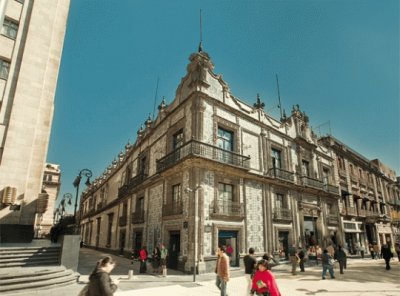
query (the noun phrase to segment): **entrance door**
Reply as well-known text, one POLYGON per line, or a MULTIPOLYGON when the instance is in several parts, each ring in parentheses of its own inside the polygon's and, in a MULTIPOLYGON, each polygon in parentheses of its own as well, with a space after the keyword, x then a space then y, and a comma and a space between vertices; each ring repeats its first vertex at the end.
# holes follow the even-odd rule
POLYGON ((101 218, 97 218, 97 225, 96 240, 96 249, 97 249, 99 245, 100 233, 101 222, 101 218))
POLYGON ((174 232, 170 232, 170 236, 168 252, 169 255, 167 265, 168 263, 168 268, 175 269, 179 268, 178 267, 178 260, 180 252, 180 232, 178 231, 172 231, 174 232))
POLYGON ((137 231, 135 232, 134 233, 134 244, 133 242, 134 247, 134 251, 135 257, 137 257, 139 256, 139 252, 142 247, 142 233, 141 231, 137 231))
POLYGON ((282 250, 285 255, 284 257, 288 260, 289 239, 289 232, 287 231, 279 231, 278 234, 279 248, 281 252, 279 253, 282 254, 282 250))
POLYGON ((239 250, 238 241, 238 232, 236 231, 219 231, 218 236, 218 245, 221 246, 225 246, 227 249, 227 254, 230 258, 230 265, 233 266, 239 266, 239 255, 238 248, 239 250), (229 252, 229 249, 231 249, 231 252, 229 252))
POLYGON ((124 229, 122 230, 120 230, 120 255, 122 255, 124 251, 125 245, 126 230, 124 229))

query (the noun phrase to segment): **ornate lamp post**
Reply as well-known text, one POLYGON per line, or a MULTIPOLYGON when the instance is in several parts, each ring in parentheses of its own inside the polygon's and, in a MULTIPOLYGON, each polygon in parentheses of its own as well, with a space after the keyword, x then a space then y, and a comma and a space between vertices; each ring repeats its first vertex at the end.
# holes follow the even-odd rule
POLYGON ((73 185, 76 189, 76 196, 74 210, 74 221, 75 225, 77 224, 76 215, 77 205, 78 201, 79 187, 82 177, 83 176, 87 177, 87 179, 85 183, 85 185, 89 186, 91 184, 90 181, 90 177, 92 177, 92 171, 91 171, 88 169, 82 169, 79 173, 77 177, 75 179, 73 183, 73 185))

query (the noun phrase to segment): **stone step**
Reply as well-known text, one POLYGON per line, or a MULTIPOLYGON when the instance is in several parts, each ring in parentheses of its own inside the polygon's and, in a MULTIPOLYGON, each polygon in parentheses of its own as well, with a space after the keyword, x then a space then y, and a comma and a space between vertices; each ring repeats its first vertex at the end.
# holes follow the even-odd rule
POLYGON ((5 258, 0 258, 0 263, 14 262, 23 261, 31 261, 50 260, 54 260, 58 261, 59 257, 59 254, 53 254, 49 255, 46 255, 29 257, 25 256, 13 256, 5 258))
POLYGON ((31 260, 11 262, 1 263, 0 261, 0 268, 14 267, 23 266, 28 266, 47 265, 59 265, 59 260, 50 259, 48 260, 44 259, 40 259, 38 260, 31 260))
POLYGON ((13 267, 0 269, 0 281, 14 278, 30 276, 40 276, 42 275, 54 273, 65 270, 65 266, 44 266, 40 267, 31 267, 27 268, 23 267, 13 267))
POLYGON ((0 256, 6 255, 9 254, 28 254, 45 253, 49 253, 60 252, 60 247, 47 247, 35 248, 31 247, 21 248, 13 248, 9 247, 11 248, 0 248, 0 256))
POLYGON ((62 277, 69 276, 75 274, 70 270, 61 270, 57 272, 53 272, 45 274, 32 276, 30 275, 20 276, 12 278, 4 279, 0 279, 0 286, 10 285, 18 283, 20 284, 23 283, 38 282, 36 281, 48 280, 62 277))

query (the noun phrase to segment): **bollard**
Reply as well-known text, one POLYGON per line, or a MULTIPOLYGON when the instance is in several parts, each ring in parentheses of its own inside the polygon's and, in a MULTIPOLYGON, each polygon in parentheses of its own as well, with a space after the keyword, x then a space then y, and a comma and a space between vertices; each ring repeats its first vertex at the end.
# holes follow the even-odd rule
POLYGON ((130 281, 133 277, 133 270, 129 270, 128 274, 128 278, 130 281))

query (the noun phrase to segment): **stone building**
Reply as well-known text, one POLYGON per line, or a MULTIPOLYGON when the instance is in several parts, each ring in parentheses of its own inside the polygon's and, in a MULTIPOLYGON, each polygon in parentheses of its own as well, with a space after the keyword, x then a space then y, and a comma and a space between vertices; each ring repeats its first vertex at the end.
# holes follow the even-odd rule
POLYGON ((46 205, 46 197, 41 195, 43 174, 45 165, 53 114, 55 93, 69 7, 69 0, 2 0, 0 6, 0 163, 0 209, 1 241, 31 240, 33 236, 36 213, 44 209, 46 205))
POLYGON ((332 150, 337 163, 336 177, 339 182, 340 194, 339 207, 343 225, 344 236, 344 240, 351 253, 355 253, 357 245, 365 247, 370 243, 377 243, 380 248, 383 243, 390 243, 394 242, 393 227, 396 223, 396 218, 399 209, 395 206, 399 204, 400 198, 400 191, 397 185, 396 173, 377 159, 369 160, 332 136, 320 138, 320 142, 332 150))
POLYGON ((155 119, 148 118, 139 130, 135 144, 129 144, 83 194, 81 201, 81 229, 84 242, 89 246, 123 254, 146 245, 150 253, 158 243, 164 243, 169 249, 169 266, 188 272, 193 271, 194 252, 197 251, 200 272, 213 270, 216 258, 215 249, 221 244, 233 246, 231 265, 238 265, 240 256, 251 246, 258 252, 273 252, 286 256, 289 245, 294 244, 300 247, 343 243, 343 236, 340 225, 339 204, 341 197, 335 171, 336 163, 332 150, 318 140, 309 125, 309 117, 296 105, 289 116, 284 115, 279 121, 273 118, 263 110, 264 105, 258 95, 254 105, 250 106, 235 97, 222 77, 213 72, 214 66, 207 52, 200 51, 190 56, 186 74, 178 86, 175 98, 168 106, 164 99, 159 107, 159 113, 155 119))

